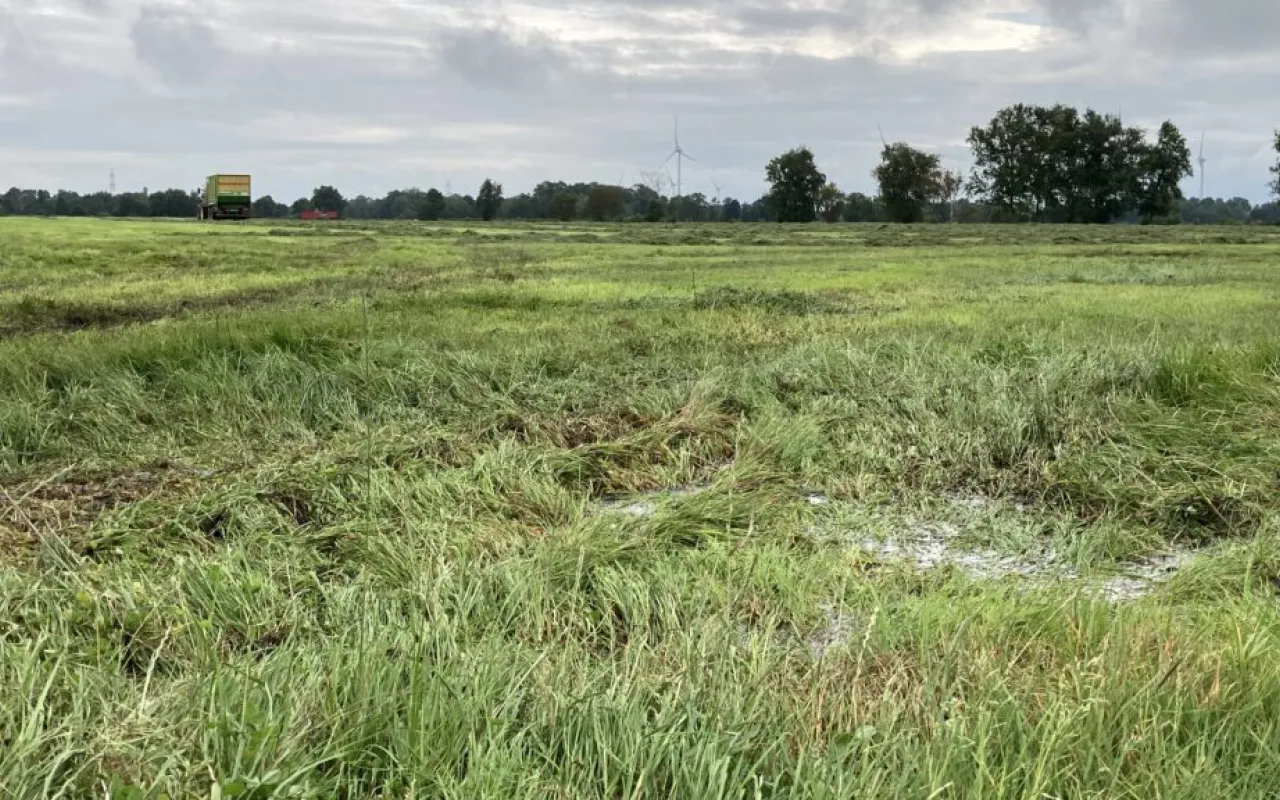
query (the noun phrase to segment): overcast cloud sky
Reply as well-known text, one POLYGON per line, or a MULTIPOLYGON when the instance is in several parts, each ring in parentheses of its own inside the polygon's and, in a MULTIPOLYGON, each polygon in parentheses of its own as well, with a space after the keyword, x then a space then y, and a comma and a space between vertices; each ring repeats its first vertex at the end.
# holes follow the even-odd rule
POLYGON ((1206 133, 1207 194, 1265 199, 1271 130, 1280 125, 1280 2, 1274 0, 501 0, 0 0, 0 184, 88 191, 104 188, 114 168, 119 190, 197 186, 210 171, 252 172, 257 193, 288 200, 332 182, 350 196, 418 185, 472 192, 484 177, 499 179, 511 195, 545 179, 633 183, 660 166, 671 148, 672 117, 680 115, 682 144, 697 160, 685 169, 685 191, 753 198, 763 190, 763 166, 772 155, 802 143, 814 148, 822 169, 845 190, 870 191, 880 134, 938 152, 951 167, 968 168, 967 130, 1017 101, 1091 106, 1152 129, 1171 117, 1192 141, 1206 133))

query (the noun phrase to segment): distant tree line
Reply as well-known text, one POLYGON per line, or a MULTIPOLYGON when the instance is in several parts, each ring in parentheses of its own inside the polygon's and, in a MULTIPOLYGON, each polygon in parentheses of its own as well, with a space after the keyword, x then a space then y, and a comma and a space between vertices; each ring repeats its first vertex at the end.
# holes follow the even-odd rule
POLYGON ((105 191, 82 195, 73 192, 20 189, 15 187, 0 195, 0 215, 67 216, 166 217, 194 217, 199 201, 198 194, 177 189, 158 192, 122 193, 112 194, 105 191))
POLYGON ((990 203, 1009 219, 1052 222, 1109 223, 1136 212, 1145 223, 1171 218, 1183 199, 1178 183, 1193 174, 1187 141, 1172 122, 1163 122, 1153 143, 1141 128, 1124 126, 1119 117, 1057 105, 1052 107, 1017 105, 1001 110, 987 127, 974 127, 968 137, 976 159, 969 193, 990 203))
POLYGON ((765 216, 762 200, 748 205, 734 199, 711 199, 700 193, 679 197, 666 197, 654 188, 643 185, 626 186, 590 183, 541 182, 531 191, 506 197, 502 184, 486 179, 475 195, 445 194, 434 188, 424 191, 419 189, 397 190, 382 198, 358 196, 346 201, 342 209, 343 216, 350 219, 407 219, 436 220, 484 219, 531 219, 609 221, 708 221, 763 220, 765 216))
MULTIPOLYGON (((547 183, 530 192, 504 198, 495 218, 610 221, 750 222, 780 219, 769 206, 769 197, 746 203, 730 198, 717 201, 696 193, 682 198, 662 197, 646 186, 547 183)), ((200 195, 176 189, 150 193, 84 194, 12 188, 0 197, 0 215, 194 218, 200 195)), ((338 202, 321 200, 349 220, 466 220, 484 217, 475 197, 430 190, 395 190, 380 198, 360 196, 338 202)), ((1178 220, 1188 224, 1280 223, 1280 202, 1254 206, 1247 198, 1188 198, 1180 201, 1178 220)), ((831 222, 890 222, 897 219, 884 198, 856 192, 844 194, 832 183, 823 184, 811 218, 831 222)), ((923 220, 974 223, 1007 221, 1000 209, 984 201, 958 197, 946 200, 945 192, 918 209, 923 220)), ((320 208, 313 198, 301 198, 291 204, 277 202, 269 195, 254 200, 252 213, 256 218, 279 219, 295 218, 300 212, 320 208)), ((1137 214, 1126 214, 1118 222, 1139 222, 1137 214)))
MULTIPOLYGON (((1129 221, 1148 223, 1183 221, 1186 207, 1179 183, 1193 174, 1187 141, 1172 122, 1162 123, 1153 140, 1140 128, 1124 125, 1119 117, 1057 105, 1050 107, 1017 104, 1000 111, 987 126, 973 127, 968 137, 975 164, 968 179, 942 168, 939 157, 902 143, 885 143, 873 174, 878 186, 878 215, 889 221, 904 223, 953 220, 1020 221, 1100 224, 1129 221), (963 208, 957 201, 966 194, 963 208)), ((765 199, 774 219, 797 222, 841 218, 840 204, 851 202, 819 171, 808 148, 801 148, 780 155, 769 164, 765 172, 771 188, 765 199)), ((1193 209, 1199 217, 1214 210, 1198 206, 1193 209)), ((1280 163, 1273 188, 1280 195, 1280 163)))
MULTIPOLYGON (((1177 222, 1196 224, 1280 223, 1280 201, 1254 206, 1247 199, 1184 198, 1178 184, 1192 174, 1191 155, 1184 137, 1172 122, 1163 123, 1152 140, 1143 129, 1124 125, 1119 117, 1057 105, 1050 107, 1018 104, 999 111, 987 125, 972 128, 968 137, 975 163, 969 178, 943 168, 939 157, 903 143, 885 143, 873 173, 878 194, 844 193, 819 170, 813 152, 802 146, 772 159, 765 169, 769 192, 753 202, 695 194, 665 197, 659 184, 617 185, 544 181, 526 193, 506 197, 501 184, 486 178, 474 196, 417 189, 394 190, 379 199, 361 195, 348 199, 328 184, 286 206, 267 195, 252 201, 255 218, 290 218, 310 210, 331 211, 350 219, 531 219, 613 221, 921 222, 925 221, 986 222, 1136 223, 1177 222)), ((14 188, 0 195, 0 215, 154 217, 195 217, 202 193, 173 189, 158 192, 81 194, 14 188)), ((1270 168, 1272 193, 1280 199, 1280 130, 1275 132, 1276 164, 1270 168)))

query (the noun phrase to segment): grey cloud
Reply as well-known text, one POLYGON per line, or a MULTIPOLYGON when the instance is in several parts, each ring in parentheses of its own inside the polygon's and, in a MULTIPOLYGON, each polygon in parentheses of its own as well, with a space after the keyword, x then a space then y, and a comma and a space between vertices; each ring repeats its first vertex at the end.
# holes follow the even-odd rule
POLYGON ((476 87, 512 91, 530 91, 544 87, 555 77, 571 70, 575 64, 573 55, 544 35, 527 35, 522 42, 502 27, 495 26, 478 29, 450 29, 441 33, 436 40, 437 55, 443 65, 476 87))
POLYGON ((939 151, 953 167, 967 164, 966 131, 1010 102, 1066 102, 1125 112, 1125 118, 1150 127, 1171 116, 1191 138, 1207 130, 1211 192, 1262 198, 1265 167, 1258 155, 1277 121, 1269 87, 1280 83, 1280 60, 1255 42, 1277 38, 1273 7, 1239 0, 1037 0, 1013 20, 1058 28, 1033 50, 930 51, 907 63, 883 57, 876 44, 953 32, 993 5, 985 0, 944 0, 782 3, 759 0, 365 0, 316 0, 289 6, 267 0, 215 0, 203 3, 109 0, 95 20, 39 12, 96 0, 0 0, 0 134, 13 181, 98 189, 113 164, 123 185, 193 185, 211 169, 245 169, 276 198, 298 196, 323 180, 352 193, 431 184, 472 190, 484 176, 499 179, 514 193, 544 178, 630 180, 658 167, 669 151, 671 115, 680 113, 683 144, 700 159, 684 173, 688 190, 712 192, 712 179, 736 197, 760 192, 764 162, 783 148, 806 142, 815 148, 822 166, 845 189, 869 191, 881 124, 887 135, 939 151), (856 41, 861 56, 815 58, 794 49, 803 37, 856 41), (37 85, 47 94, 37 105, 7 100, 37 85), (220 80, 201 81, 217 58, 231 74, 220 80), (74 72, 38 83, 63 57, 74 72), (184 91, 156 93, 152 71, 184 91), (585 41, 565 34, 593 26, 598 35, 585 41), (1197 30, 1215 41, 1191 48, 1197 30), (700 12, 692 25, 674 12, 700 12), (220 124, 244 116, 253 124, 220 124))
POLYGON ((130 36, 138 59, 153 69, 169 82, 191 83, 212 77, 215 73, 228 69, 228 64, 221 57, 224 53, 213 27, 198 16, 194 8, 185 6, 153 6, 143 6, 131 29, 130 36))
MULTIPOLYGON (((778 3, 767 0, 705 0, 691 3, 684 0, 579 0, 574 6, 615 14, 639 15, 675 11, 699 10, 706 12, 726 28, 743 34, 771 36, 804 33, 822 30, 841 31, 872 29, 934 28, 951 18, 974 13, 983 6, 983 0, 842 0, 817 6, 778 3)), ((1077 28, 1082 20, 1119 8, 1121 0, 1030 0, 1049 20, 1077 28)), ((558 8, 564 5, 544 0, 545 8, 558 8)), ((668 23, 665 28, 677 31, 682 25, 668 23)))
POLYGON ((25 48, 25 40, 14 15, 0 5, 0 57, 11 57, 25 48))
POLYGON ((21 98, 20 102, 34 100, 43 93, 56 90, 63 87, 80 76, 64 67, 58 54, 50 51, 42 40, 16 15, 0 7, 0 96, 21 98))
POLYGON ((112 5, 110 0, 71 0, 72 4, 76 7, 86 12, 97 15, 102 15, 112 11, 112 5))
POLYGON ((1141 41, 1146 45, 1173 53, 1191 53, 1240 54, 1244 52, 1276 53, 1280 42, 1280 2, 1269 0, 1146 0, 1142 7, 1141 41))
POLYGON ((1086 32, 1090 27, 1103 26, 1114 28, 1120 25, 1123 12, 1123 4, 1118 0, 1036 0, 1036 6, 1055 26, 1078 34, 1086 32))

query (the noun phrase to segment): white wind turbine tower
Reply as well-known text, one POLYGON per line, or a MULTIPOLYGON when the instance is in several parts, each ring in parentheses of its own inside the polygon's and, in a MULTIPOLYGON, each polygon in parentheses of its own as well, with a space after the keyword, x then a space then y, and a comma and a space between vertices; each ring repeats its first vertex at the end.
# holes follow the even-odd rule
POLYGON ((1200 183, 1200 199, 1205 199, 1205 167, 1207 162, 1204 156, 1204 150, 1205 136, 1203 132, 1199 150, 1199 155, 1198 159, 1200 183))
POLYGON ((678 116, 675 120, 674 133, 674 149, 663 164, 664 168, 674 157, 677 161, 676 197, 682 197, 682 168, 683 160, 687 159, 691 161, 697 161, 693 157, 688 155, 682 148, 680 144, 678 132, 678 116))

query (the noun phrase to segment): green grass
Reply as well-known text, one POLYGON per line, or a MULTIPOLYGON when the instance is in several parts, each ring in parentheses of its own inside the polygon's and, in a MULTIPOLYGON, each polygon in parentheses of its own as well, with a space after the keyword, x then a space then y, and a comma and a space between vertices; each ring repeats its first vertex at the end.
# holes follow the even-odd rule
POLYGON ((1103 227, 670 226, 183 223, 2 219, 0 259, 0 795, 7 797, 1139 797, 1259 797, 1280 794, 1280 271, 1280 230, 1103 227), (859 544, 949 525, 965 546, 1019 558, 1052 549, 1069 580, 986 579, 949 564, 922 571, 859 544), (1136 602, 1109 603, 1090 588, 1140 558, 1174 549, 1196 556, 1168 582, 1136 602))

